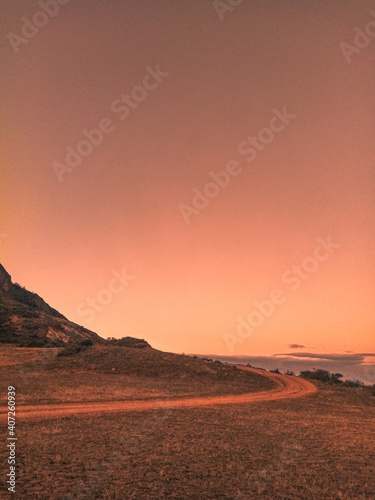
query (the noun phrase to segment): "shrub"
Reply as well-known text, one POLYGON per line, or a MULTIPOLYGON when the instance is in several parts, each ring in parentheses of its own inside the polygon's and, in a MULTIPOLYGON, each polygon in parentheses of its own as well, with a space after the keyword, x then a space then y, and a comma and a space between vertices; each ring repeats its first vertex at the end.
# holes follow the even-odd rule
POLYGON ((333 374, 332 372, 331 377, 331 382, 337 384, 341 384, 342 382, 343 375, 339 373, 338 373, 333 374))
POLYGON ((344 382, 340 379, 344 376, 339 373, 331 373, 325 370, 319 369, 314 369, 314 371, 301 371, 300 375, 302 378, 318 380, 326 383, 335 384, 340 384, 346 387, 358 388, 364 386, 363 382, 359 380, 345 380, 344 382))
POLYGON ((91 346, 93 345, 93 341, 90 339, 87 339, 83 340, 80 344, 81 346, 85 346, 86 347, 91 346))
POLYGON ((129 337, 124 337, 119 339, 109 338, 103 342, 109 345, 113 345, 126 347, 135 348, 146 348, 151 346, 143 339, 142 339, 135 338, 127 336, 129 337))
POLYGON ((70 356, 78 353, 86 349, 86 347, 81 344, 74 342, 70 342, 65 345, 65 346, 60 352, 59 350, 58 356, 70 356))
POLYGON ((44 346, 45 348, 48 343, 48 338, 44 336, 40 336, 37 334, 32 334, 20 340, 19 345, 21 347, 43 348, 44 346))
POLYGON ((314 369, 314 371, 302 371, 301 370, 300 375, 302 378, 318 380, 324 382, 329 382, 331 379, 331 375, 328 371, 321 369, 314 369))
POLYGON ((282 374, 281 373, 277 367, 276 369, 272 370, 270 370, 270 372, 278 374, 282 374))
POLYGON ((63 347, 66 345, 62 340, 55 338, 57 339, 49 339, 48 343, 44 346, 47 348, 50 348, 63 347))
POLYGON ((347 387, 354 388, 358 388, 364 386, 364 383, 361 381, 357 379, 355 380, 345 380, 343 383, 344 386, 347 387))
POLYGON ((329 371, 321 369, 317 369, 316 371, 315 369, 316 379, 325 382, 329 382, 331 378, 329 371))

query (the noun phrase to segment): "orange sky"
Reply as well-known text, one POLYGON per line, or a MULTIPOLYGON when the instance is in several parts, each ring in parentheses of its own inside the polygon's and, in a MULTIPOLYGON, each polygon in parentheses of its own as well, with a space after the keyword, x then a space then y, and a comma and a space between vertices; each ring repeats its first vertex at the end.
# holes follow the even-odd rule
POLYGON ((372 1, 246 1, 219 17, 212 2, 132 0, 124 1, 71 0, 15 53, 7 34, 21 34, 23 15, 30 20, 40 8, 36 2, 22 0, 7 7, 2 64, 8 86, 3 85, 2 167, 0 235, 1 261, 14 280, 33 290, 70 319, 106 337, 130 335, 147 339, 154 347, 176 352, 267 355, 286 351, 292 342, 319 352, 374 352, 374 131, 375 36, 347 62, 340 47, 341 42, 353 43, 355 26, 363 28, 374 18, 372 1), (103 119, 111 120, 112 131, 103 135, 103 141, 75 168, 59 178, 51 167, 54 162, 65 163, 67 145, 75 148, 84 137, 82 131, 97 128, 103 119), (223 334, 235 335, 239 316, 246 318, 254 309, 254 301, 264 301, 278 288, 286 299, 249 337, 228 344, 223 334), (212 180, 209 173, 223 171, 232 160, 239 171, 204 209, 192 214, 187 225, 179 205, 192 205, 193 189, 201 190, 212 180), (281 277, 314 253, 319 237, 340 244, 295 291, 281 277), (275 109, 285 109, 295 117, 249 162, 238 146, 270 125, 275 109), (159 67, 165 75, 151 88, 122 121, 113 103, 129 94, 141 95, 146 75, 159 67), (126 287, 113 280, 113 271, 134 276, 126 287), (99 311, 95 311, 86 300, 100 297, 99 311))

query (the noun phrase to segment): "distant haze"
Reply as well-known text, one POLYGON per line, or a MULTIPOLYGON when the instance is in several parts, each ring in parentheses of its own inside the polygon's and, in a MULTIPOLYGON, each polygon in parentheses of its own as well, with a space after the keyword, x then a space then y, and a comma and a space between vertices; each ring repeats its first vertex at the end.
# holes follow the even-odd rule
POLYGON ((341 373, 344 378, 356 380, 358 379, 369 385, 375 384, 375 353, 368 353, 347 355, 299 353, 294 353, 290 354, 279 354, 271 356, 225 356, 209 355, 212 359, 233 364, 249 364, 256 368, 263 368, 269 370, 278 369, 282 372, 291 371, 297 375, 302 371, 307 370, 322 369, 327 370, 332 373, 341 373))

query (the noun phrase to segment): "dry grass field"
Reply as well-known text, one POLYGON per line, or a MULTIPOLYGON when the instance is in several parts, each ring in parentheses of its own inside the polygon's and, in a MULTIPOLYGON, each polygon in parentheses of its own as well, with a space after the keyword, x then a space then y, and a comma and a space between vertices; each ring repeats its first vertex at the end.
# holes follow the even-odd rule
MULTIPOLYGON (((367 388, 353 389, 317 383, 320 391, 302 398, 195 408, 157 409, 96 416, 77 416, 48 420, 20 420, 17 427, 17 494, 12 498, 39 499, 192 499, 291 499, 358 500, 375 498, 374 464, 375 398, 367 388)), ((214 393, 227 393, 236 386, 237 370, 233 369, 230 381, 220 380, 219 372, 209 372, 196 378, 209 385, 217 377, 214 393)), ((169 385, 170 377, 164 377, 163 395, 176 397, 179 388, 185 387, 179 395, 198 394, 200 387, 187 378, 182 379, 177 376, 180 386, 169 385), (168 384, 173 394, 168 394, 168 384)), ((97 385, 112 393, 110 375, 103 366, 94 372, 97 385)), ((135 388, 141 389, 147 378, 128 373, 126 380, 134 392, 123 397, 141 397, 135 388)), ((38 372, 42 382, 50 375, 54 381, 47 392, 54 386, 61 366, 49 369, 47 365, 38 372)), ((197 371, 198 361, 181 358, 187 370, 197 371)), ((92 398, 84 392, 94 384, 88 383, 81 388, 81 398, 92 398)), ((151 376, 147 381, 157 392, 160 388, 151 376)), ((8 498, 3 482, 0 486, 0 498, 8 498)), ((207 363, 213 370, 225 368, 214 364, 207 363)), ((253 390, 260 390, 260 382, 253 382, 253 390)), ((65 383, 66 371, 61 378, 61 388, 65 383)), ((74 363, 74 358, 56 363, 74 363)), ((265 379, 263 389, 271 383, 265 379)), ((1 476, 6 475, 3 462, 1 476)), ((39 401, 41 391, 33 398, 39 401)), ((64 398, 58 393, 55 400, 64 398)), ((207 387, 205 394, 213 392, 207 387)), ((158 369, 163 373, 162 362, 158 369)), ((80 356, 90 356, 88 351, 80 356)))
POLYGON ((58 349, 21 348, 4 346, 0 348, 0 391, 4 395, 9 384, 17 385, 17 400, 19 404, 39 404, 95 401, 129 400, 137 399, 206 396, 226 394, 238 394, 270 389, 273 385, 263 377, 255 375, 250 376, 233 366, 215 363, 159 351, 151 348, 143 349, 136 349, 124 347, 112 347, 97 345, 72 356, 57 356, 58 349))

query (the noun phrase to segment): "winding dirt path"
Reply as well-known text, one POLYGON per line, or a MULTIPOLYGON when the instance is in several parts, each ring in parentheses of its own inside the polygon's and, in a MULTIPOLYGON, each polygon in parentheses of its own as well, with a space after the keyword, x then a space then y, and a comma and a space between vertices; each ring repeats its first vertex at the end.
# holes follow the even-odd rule
MULTIPOLYGON (((278 374, 239 365, 239 369, 259 374, 273 381, 275 387, 271 390, 237 395, 230 395, 173 399, 159 399, 128 401, 112 401, 89 403, 64 403, 59 405, 53 404, 26 406, 21 406, 16 409, 16 420, 35 420, 67 417, 72 416, 82 416, 95 415, 133 411, 142 411, 154 409, 158 410, 180 408, 197 407, 230 404, 253 403, 257 402, 296 398, 317 392, 317 387, 310 382, 301 378, 278 374)), ((0 421, 5 421, 7 417, 7 408, 1 407, 0 421)))

